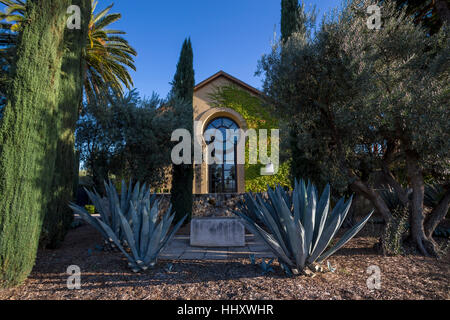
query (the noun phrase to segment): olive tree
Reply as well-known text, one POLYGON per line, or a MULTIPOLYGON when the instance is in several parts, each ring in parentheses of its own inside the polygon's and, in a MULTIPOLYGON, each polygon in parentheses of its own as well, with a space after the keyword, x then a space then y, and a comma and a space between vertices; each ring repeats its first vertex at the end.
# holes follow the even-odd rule
POLYGON ((382 8, 382 27, 377 30, 368 27, 367 9, 371 2, 355 0, 336 16, 324 21, 320 30, 312 40, 306 42, 294 35, 285 43, 274 47, 271 53, 263 57, 260 63, 260 72, 265 74, 265 91, 293 116, 292 148, 294 168, 312 178, 332 182, 336 188, 343 190, 349 188, 367 198, 388 223, 392 217, 392 212, 379 191, 375 189, 371 179, 374 172, 382 176, 396 192, 410 214, 410 228, 412 241, 424 255, 435 254, 435 247, 431 236, 438 221, 444 217, 450 205, 448 185, 445 194, 427 217, 424 211, 424 177, 431 176, 438 181, 444 182, 449 180, 450 166, 450 133, 448 97, 449 48, 448 27, 444 26, 441 31, 431 36, 406 13, 406 7, 399 11, 393 2, 385 1, 382 8))

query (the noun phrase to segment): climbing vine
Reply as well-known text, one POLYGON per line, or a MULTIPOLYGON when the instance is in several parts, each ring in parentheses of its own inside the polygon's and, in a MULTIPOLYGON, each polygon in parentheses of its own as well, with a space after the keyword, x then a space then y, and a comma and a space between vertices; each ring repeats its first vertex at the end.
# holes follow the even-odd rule
MULTIPOLYGON (((278 118, 274 116, 270 106, 266 105, 263 100, 233 85, 218 87, 218 89, 210 97, 213 102, 213 107, 223 107, 231 109, 239 113, 247 122, 248 129, 253 129, 257 130, 264 129, 268 130, 268 141, 269 143, 268 150, 269 156, 271 151, 270 144, 270 130, 280 128, 280 122, 278 118)), ((259 171, 265 166, 260 163, 256 164, 249 164, 248 140, 246 146, 245 183, 247 192, 262 192, 267 190, 267 185, 274 187, 279 184, 284 187, 291 187, 290 178, 290 161, 281 162, 279 170, 277 174, 272 176, 262 176, 259 171)))

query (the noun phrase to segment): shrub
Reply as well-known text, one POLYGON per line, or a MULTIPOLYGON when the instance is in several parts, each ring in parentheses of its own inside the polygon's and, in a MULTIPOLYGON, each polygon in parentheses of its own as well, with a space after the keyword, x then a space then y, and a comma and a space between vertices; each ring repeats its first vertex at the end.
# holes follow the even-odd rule
POLYGON ((156 264, 158 256, 162 250, 180 228, 186 217, 182 218, 169 232, 175 215, 170 207, 165 214, 160 217, 159 202, 154 195, 150 196, 150 189, 144 184, 141 189, 139 182, 132 188, 131 181, 128 189, 123 181, 120 198, 115 187, 111 182, 105 184, 106 198, 101 198, 95 189, 93 193, 86 190, 92 202, 100 214, 101 218, 92 217, 85 208, 73 204, 69 206, 78 214, 101 233, 107 242, 115 245, 125 256, 129 262, 129 265, 134 272, 144 271, 156 264))
POLYGON ((91 215, 94 215, 96 211, 95 206, 91 205, 87 205, 83 207, 87 210, 86 211, 91 215))
POLYGON ((344 234, 340 240, 332 247, 325 251, 340 228, 352 204, 352 198, 347 201, 342 197, 330 214, 330 188, 328 184, 319 200, 316 187, 310 183, 306 186, 303 180, 299 183, 295 180, 295 188, 291 195, 280 186, 273 190, 268 188, 268 199, 264 199, 259 195, 246 194, 244 203, 240 207, 236 214, 241 217, 249 230, 264 240, 279 259, 281 266, 290 274, 301 274, 306 267, 311 267, 314 262, 320 263, 336 252, 358 233, 370 218, 373 212, 344 234))

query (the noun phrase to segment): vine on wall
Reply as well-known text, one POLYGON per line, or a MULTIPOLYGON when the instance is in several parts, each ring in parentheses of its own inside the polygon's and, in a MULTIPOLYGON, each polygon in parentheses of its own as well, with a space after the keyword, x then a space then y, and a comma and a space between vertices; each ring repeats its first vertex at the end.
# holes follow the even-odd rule
MULTIPOLYGON (((231 109, 239 113, 246 121, 249 129, 253 129, 257 130, 264 129, 268 130, 268 140, 269 144, 268 149, 269 156, 271 151, 270 144, 270 130, 280 128, 280 122, 278 118, 273 116, 269 107, 259 98, 233 85, 218 87, 215 93, 210 95, 214 107, 223 107, 231 109)), ((278 185, 285 187, 291 188, 290 177, 290 160, 281 162, 279 170, 277 174, 272 176, 261 176, 260 171, 264 166, 260 163, 256 164, 249 164, 248 140, 246 146, 245 182, 246 188, 246 192, 263 192, 267 190, 267 185, 274 187, 278 185)))

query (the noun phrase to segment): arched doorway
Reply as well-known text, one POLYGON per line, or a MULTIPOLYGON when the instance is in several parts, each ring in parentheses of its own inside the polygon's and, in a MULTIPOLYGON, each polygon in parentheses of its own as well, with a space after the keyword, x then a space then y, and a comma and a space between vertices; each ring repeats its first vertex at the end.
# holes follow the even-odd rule
POLYGON ((209 183, 208 188, 208 193, 235 193, 238 191, 237 168, 237 145, 239 138, 238 136, 227 136, 227 130, 236 130, 240 129, 237 123, 228 117, 221 117, 213 119, 206 127, 204 131, 212 130, 216 130, 220 131, 224 139, 220 142, 215 141, 215 137, 212 137, 209 141, 205 141, 207 145, 214 143, 223 143, 223 152, 217 157, 220 157, 222 161, 218 164, 212 164, 208 166, 208 179, 209 183), (226 145, 227 141, 233 146, 227 150, 226 145))

